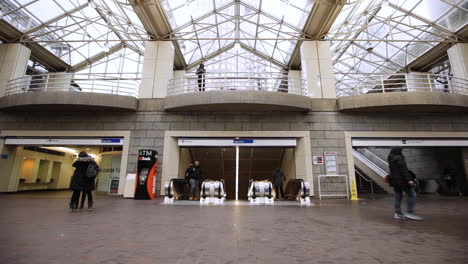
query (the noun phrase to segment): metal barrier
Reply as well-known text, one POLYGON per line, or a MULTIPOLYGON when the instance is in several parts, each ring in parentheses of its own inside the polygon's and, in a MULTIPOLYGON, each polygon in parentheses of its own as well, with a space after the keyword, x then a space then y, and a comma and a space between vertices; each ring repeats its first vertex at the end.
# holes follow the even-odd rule
POLYGON ((224 73, 206 73, 202 78, 197 75, 186 75, 186 76, 169 80, 168 95, 174 95, 204 91, 232 90, 278 92, 289 93, 307 96, 307 91, 306 80, 292 77, 287 75, 275 73, 233 73, 228 72, 224 73))
POLYGON ((6 88, 5 96, 22 93, 35 92, 55 91, 66 92, 84 92, 109 94, 138 97, 141 78, 131 76, 138 76, 137 73, 102 74, 74 73, 46 73, 48 74, 28 75, 8 81, 7 90, 6 88))
POLYGON ((318 184, 319 198, 322 199, 322 197, 345 197, 349 199, 348 175, 318 175, 318 184))
POLYGON ((309 182, 307 182, 301 179, 292 179, 287 182, 285 193, 285 199, 291 198, 295 198, 294 199, 302 204, 310 204, 310 186, 309 182))
POLYGON ((355 169, 355 175, 358 175, 359 177, 359 182, 360 188, 363 188, 362 180, 363 180, 368 183, 369 183, 371 191, 371 196, 373 200, 375 199, 374 190, 373 182, 372 179, 369 179, 360 172, 359 171, 355 169))
POLYGON ((165 183, 165 194, 164 203, 173 203, 175 199, 176 200, 184 199, 188 199, 189 187, 189 185, 187 181, 183 179, 171 179, 170 181, 165 183))
POLYGON ((392 73, 394 74, 359 75, 355 77, 347 76, 341 79, 336 82, 337 88, 337 96, 340 97, 376 93, 401 92, 433 92, 450 93, 468 95, 468 80, 454 77, 449 75, 422 73, 392 73))
POLYGON ((249 200, 251 204, 274 204, 275 192, 272 182, 268 180, 260 181, 258 181, 250 180, 249 185, 248 196, 248 200, 249 200))
POLYGON ((216 204, 222 204, 226 198, 226 195, 224 185, 224 181, 222 180, 220 181, 206 180, 202 183, 201 187, 200 196, 200 204, 207 204, 211 203, 216 204))

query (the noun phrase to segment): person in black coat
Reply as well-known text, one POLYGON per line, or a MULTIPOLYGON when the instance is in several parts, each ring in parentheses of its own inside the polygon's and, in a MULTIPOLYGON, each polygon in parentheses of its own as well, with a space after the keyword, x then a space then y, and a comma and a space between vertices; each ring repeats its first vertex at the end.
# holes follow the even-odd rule
POLYGON ((285 179, 285 175, 281 170, 280 168, 276 168, 272 173, 273 183, 275 187, 276 195, 276 199, 280 199, 279 197, 281 193, 281 198, 285 199, 284 198, 283 183, 285 179))
POLYGON ((78 158, 72 165, 75 169, 74 173, 71 179, 70 188, 73 192, 70 203, 70 212, 78 208, 78 204, 81 191, 85 192, 88 199, 88 210, 92 210, 93 204, 93 200, 92 191, 95 190, 95 178, 88 178, 86 174, 88 167, 92 162, 96 167, 97 165, 93 158, 84 151, 79 153, 78 158))
POLYGON ((416 194, 415 189, 415 183, 413 177, 408 169, 407 164, 404 157, 402 153, 402 147, 392 147, 388 158, 390 173, 390 185, 393 186, 395 194, 394 207, 395 213, 393 218, 399 219, 403 219, 422 220, 422 218, 414 214, 415 212, 416 194), (408 198, 407 214, 403 214, 401 210, 401 203, 404 191, 407 194, 408 198))
POLYGON ((205 91, 205 75, 206 71, 204 67, 204 64, 200 64, 198 69, 197 69, 196 73, 198 77, 198 84, 199 90, 200 92, 205 91))
POLYGON ((195 160, 194 165, 193 165, 186 170, 186 179, 188 180, 190 187, 189 196, 189 200, 196 200, 197 194, 198 183, 201 178, 202 180, 202 170, 200 166, 200 162, 197 160, 196 162, 195 160))

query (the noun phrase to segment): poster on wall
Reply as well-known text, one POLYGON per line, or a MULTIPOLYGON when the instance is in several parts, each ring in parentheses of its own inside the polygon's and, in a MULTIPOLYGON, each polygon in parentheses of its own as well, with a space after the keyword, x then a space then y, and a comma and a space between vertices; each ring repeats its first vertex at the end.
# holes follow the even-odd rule
POLYGON ((315 165, 319 165, 323 164, 323 156, 313 156, 313 164, 315 165))
POLYGON ((325 168, 326 174, 336 174, 338 173, 337 158, 337 152, 333 151, 326 151, 324 152, 325 160, 325 168))
POLYGON ((118 192, 119 183, 119 179, 111 179, 110 184, 109 190, 109 194, 117 194, 118 192))

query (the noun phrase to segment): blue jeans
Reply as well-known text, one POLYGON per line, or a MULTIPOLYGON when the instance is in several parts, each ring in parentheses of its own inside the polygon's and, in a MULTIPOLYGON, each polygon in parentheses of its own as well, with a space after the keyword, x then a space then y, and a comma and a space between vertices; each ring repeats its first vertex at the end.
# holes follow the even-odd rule
POLYGON ((401 207, 401 202, 403 197, 403 193, 404 191, 407 195, 407 212, 410 213, 414 213, 416 201, 416 193, 413 187, 407 187, 402 189, 394 187, 395 196, 394 205, 395 213, 400 214, 402 214, 401 207))
POLYGON ((189 179, 190 189, 190 197, 196 198, 194 197, 196 197, 196 193, 198 182, 198 180, 194 179, 189 179))

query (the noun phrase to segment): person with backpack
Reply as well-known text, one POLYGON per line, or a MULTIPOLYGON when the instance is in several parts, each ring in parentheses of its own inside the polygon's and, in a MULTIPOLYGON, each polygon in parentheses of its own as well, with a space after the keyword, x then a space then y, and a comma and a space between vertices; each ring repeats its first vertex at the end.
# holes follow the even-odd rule
POLYGON ((395 196, 394 203, 394 219, 400 219, 423 220, 423 218, 419 216, 415 215, 416 194, 415 189, 416 184, 414 179, 409 170, 406 163, 405 158, 402 153, 402 147, 392 147, 388 157, 389 166, 390 172, 389 179, 389 183, 394 189, 395 196), (403 196, 403 192, 407 194, 407 213, 403 215, 401 208, 401 203, 403 196))
POLYGON ((92 157, 88 155, 85 151, 79 152, 78 158, 72 165, 75 169, 74 173, 71 179, 70 188, 73 192, 69 206, 69 210, 72 211, 78 208, 78 204, 81 192, 85 192, 88 199, 88 210, 93 210, 93 200, 92 191, 95 190, 95 180, 99 171, 99 167, 92 157))

